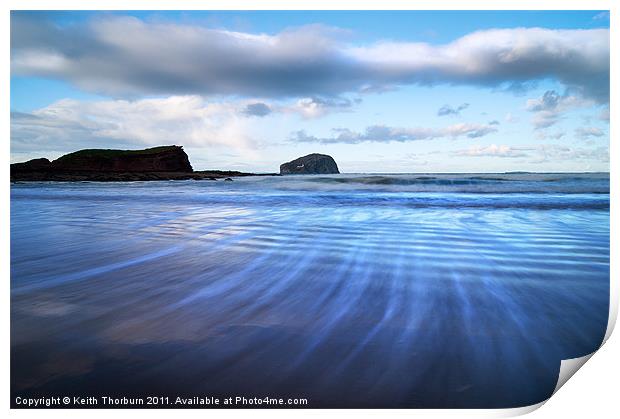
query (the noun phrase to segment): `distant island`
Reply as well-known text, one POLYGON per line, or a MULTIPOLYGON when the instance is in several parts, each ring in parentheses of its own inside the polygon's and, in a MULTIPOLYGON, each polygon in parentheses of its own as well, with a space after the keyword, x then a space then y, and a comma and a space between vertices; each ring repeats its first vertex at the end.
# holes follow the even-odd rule
MULTIPOLYGON (((215 180, 223 178, 229 180, 233 177, 265 175, 273 176, 279 174, 273 173, 261 174, 218 170, 194 171, 188 157, 182 146, 170 145, 138 150, 86 149, 70 153, 52 161, 46 158, 40 158, 21 163, 10 164, 10 181, 130 181, 179 180, 215 180)), ((311 154, 280 165, 280 174, 316 174, 339 173, 336 163, 329 155, 311 154)))
POLYGON ((284 175, 287 174, 338 174, 339 172, 336 162, 331 156, 317 153, 313 153, 296 159, 292 161, 285 163, 280 166, 280 174, 284 175))

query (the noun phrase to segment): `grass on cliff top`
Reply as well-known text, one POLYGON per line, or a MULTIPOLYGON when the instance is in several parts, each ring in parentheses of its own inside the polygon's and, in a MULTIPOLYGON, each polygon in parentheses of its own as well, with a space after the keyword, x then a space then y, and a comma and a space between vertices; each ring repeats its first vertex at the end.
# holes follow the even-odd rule
POLYGON ((180 146, 173 145, 171 146, 162 146, 139 150, 125 150, 103 149, 87 149, 81 150, 64 155, 56 160, 65 162, 81 158, 109 158, 130 155, 149 155, 181 148, 180 146))

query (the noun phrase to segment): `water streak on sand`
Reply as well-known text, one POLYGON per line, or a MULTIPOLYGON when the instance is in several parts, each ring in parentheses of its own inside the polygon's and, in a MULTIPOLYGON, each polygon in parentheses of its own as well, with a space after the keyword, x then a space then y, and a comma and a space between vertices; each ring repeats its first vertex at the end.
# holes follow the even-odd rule
POLYGON ((605 174, 523 174, 419 175, 359 175, 246 178, 228 182, 185 181, 112 184, 28 183, 11 185, 12 393, 26 395, 78 392, 113 395, 149 394, 285 396, 306 397, 314 407, 508 407, 537 403, 553 391, 561 359, 581 356, 597 348, 606 328, 609 291, 609 176, 605 174))

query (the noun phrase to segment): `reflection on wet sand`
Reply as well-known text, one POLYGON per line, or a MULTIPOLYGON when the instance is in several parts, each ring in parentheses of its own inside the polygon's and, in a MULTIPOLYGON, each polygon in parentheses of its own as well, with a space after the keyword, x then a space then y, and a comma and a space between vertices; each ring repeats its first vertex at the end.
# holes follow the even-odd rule
POLYGON ((367 193, 352 200, 322 199, 323 191, 299 191, 300 199, 322 205, 297 204, 296 192, 257 199, 256 184, 247 183, 230 190, 206 190, 197 182, 139 185, 40 185, 12 186, 12 252, 11 351, 13 395, 185 395, 307 397, 310 407, 513 407, 536 403, 549 396, 555 386, 560 360, 584 355, 599 346, 607 323, 609 275, 609 230, 608 195, 555 195, 545 201, 550 208, 528 207, 528 195, 513 197, 516 206, 454 205, 454 200, 488 200, 488 196, 445 194, 446 206, 387 205, 384 197, 367 193))

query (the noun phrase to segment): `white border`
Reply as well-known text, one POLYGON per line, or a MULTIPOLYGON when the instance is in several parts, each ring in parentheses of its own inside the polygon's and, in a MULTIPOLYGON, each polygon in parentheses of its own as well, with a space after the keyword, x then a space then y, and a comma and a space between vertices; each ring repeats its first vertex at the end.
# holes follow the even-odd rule
MULTIPOLYGON (((0 387, 0 405, 9 410, 10 366, 9 360, 10 318, 10 259, 9 250, 10 216, 9 158, 10 154, 10 102, 9 93, 10 67, 9 63, 10 47, 10 10, 262 10, 403 10, 407 9, 420 10, 611 10, 611 74, 618 73, 617 34, 616 29, 618 8, 612 0, 522 0, 518 1, 510 0, 432 0, 420 1, 386 0, 372 2, 365 0, 352 1, 334 0, 298 0, 293 3, 274 0, 252 1, 248 0, 210 1, 184 0, 171 1, 119 0, 91 0, 87 2, 72 0, 47 1, 43 0, 9 0, 3 2, 4 13, 0 19, 0 29, 3 38, 2 49, 4 64, 1 68, 5 96, 0 107, 2 130, 4 141, 1 151, 4 162, 0 167, 3 203, 0 207, 2 221, 0 228, 2 250, 0 254, 0 267, 4 284, 2 321, 3 343, 0 350, 3 368, 3 375, 0 387)), ((554 409, 551 415, 582 415, 592 407, 597 413, 596 417, 613 417, 618 412, 614 388, 616 383, 613 376, 608 377, 607 372, 619 374, 618 363, 620 348, 616 338, 611 344, 607 343, 596 358, 606 359, 606 364, 597 363, 598 374, 588 371, 592 381, 573 386, 569 385, 552 399, 562 398, 563 406, 550 402, 554 409), (587 406, 587 400, 596 403, 595 407, 587 406), (596 397, 603 395, 604 399, 596 397)), ((147 414, 153 417, 166 417, 179 414, 200 417, 211 415, 236 417, 247 414, 264 418, 299 416, 307 417, 326 416, 408 416, 412 415, 494 417, 514 416, 536 410, 541 404, 517 409, 461 410, 306 410, 220 410, 214 411, 194 410, 190 411, 150 410, 147 414)), ((610 126, 611 188, 610 235, 611 265, 610 310, 608 327, 605 340, 609 339, 617 318, 618 306, 618 281, 620 277, 616 262, 618 246, 617 209, 618 183, 613 180, 619 147, 614 122, 610 126)), ((30 417, 41 415, 56 417, 82 417, 85 412, 80 410, 38 410, 10 410, 11 416, 30 417)), ((617 82, 612 76, 611 85, 611 120, 620 122, 620 113, 615 105, 618 94, 617 82)), ((89 416, 107 418, 112 412, 101 409, 87 411, 89 416)), ((132 416, 145 411, 114 410, 114 415, 132 416)), ((546 416, 545 408, 536 413, 539 417, 546 416)))

